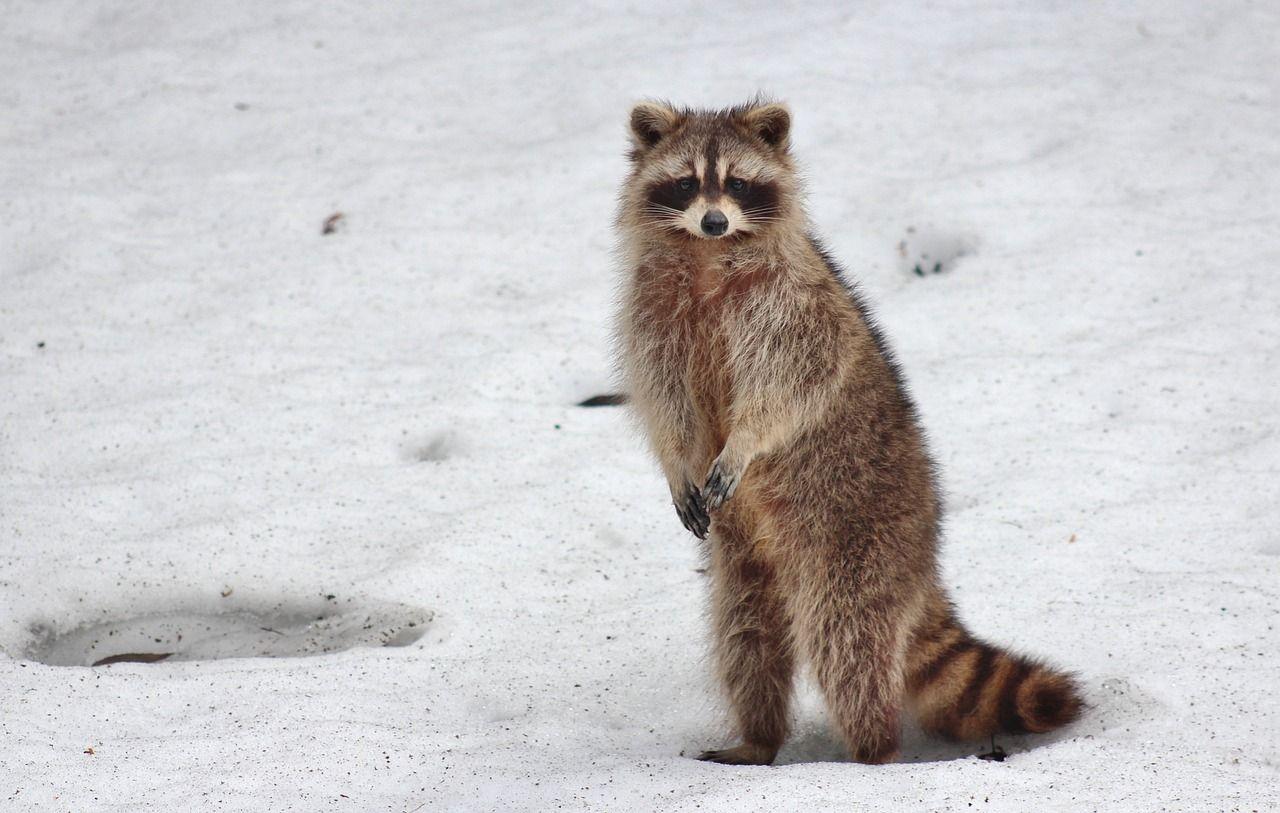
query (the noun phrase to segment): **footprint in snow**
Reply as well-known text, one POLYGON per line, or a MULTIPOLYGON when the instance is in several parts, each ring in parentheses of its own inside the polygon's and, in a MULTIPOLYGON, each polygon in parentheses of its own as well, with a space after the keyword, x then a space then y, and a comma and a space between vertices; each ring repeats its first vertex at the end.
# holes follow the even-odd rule
POLYGON ((921 277, 950 271, 961 257, 974 253, 975 241, 957 234, 928 227, 909 226, 897 246, 898 264, 902 271, 921 277))
POLYGON ((145 663, 232 658, 295 657, 326 654, 358 647, 404 647, 422 638, 432 618, 432 612, 399 604, 339 607, 332 600, 310 604, 281 607, 266 611, 244 608, 220 612, 175 611, 154 613, 82 626, 62 631, 41 624, 31 627, 35 640, 24 653, 27 660, 58 666, 105 666, 117 663, 145 663))

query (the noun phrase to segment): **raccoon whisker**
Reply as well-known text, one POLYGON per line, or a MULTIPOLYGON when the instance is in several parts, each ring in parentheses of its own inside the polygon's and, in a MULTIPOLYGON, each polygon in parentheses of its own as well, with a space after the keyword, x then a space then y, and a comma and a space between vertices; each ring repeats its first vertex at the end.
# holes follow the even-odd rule
POLYGON ((679 222, 679 218, 667 214, 657 213, 649 213, 649 218, 647 219, 651 222, 663 222, 672 223, 679 222))
POLYGON ((649 218, 647 222, 651 224, 675 224, 679 222, 677 219, 669 217, 655 217, 657 216, 649 218))
POLYGON ((655 220, 646 225, 649 231, 656 232, 677 232, 682 230, 683 228, 678 222, 670 220, 655 220))
POLYGON ((677 233, 684 230, 678 223, 668 220, 666 221, 652 221, 642 224, 643 231, 652 234, 664 234, 677 233))
POLYGON ((680 225, 680 221, 672 218, 653 218, 648 222, 652 225, 655 225, 667 227, 676 227, 680 225))
POLYGON ((667 214, 678 217, 685 213, 678 209, 660 204, 650 203, 645 206, 643 210, 650 213, 656 213, 667 214))

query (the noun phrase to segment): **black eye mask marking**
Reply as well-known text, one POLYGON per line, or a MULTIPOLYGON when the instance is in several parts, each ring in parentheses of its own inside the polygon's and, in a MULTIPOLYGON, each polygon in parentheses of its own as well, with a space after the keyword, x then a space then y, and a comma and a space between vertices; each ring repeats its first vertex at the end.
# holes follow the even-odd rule
POLYGON ((672 179, 653 184, 649 187, 647 198, 650 203, 660 206, 683 211, 692 203, 699 193, 699 184, 696 178, 691 178, 672 179), (692 181, 691 189, 681 189, 681 181, 687 182, 692 181))
POLYGON ((749 219, 755 216, 764 217, 775 215, 775 211, 778 201, 778 190, 777 185, 771 182, 746 182, 743 188, 739 190, 733 190, 731 184, 728 189, 729 194, 737 201, 745 216, 749 219))

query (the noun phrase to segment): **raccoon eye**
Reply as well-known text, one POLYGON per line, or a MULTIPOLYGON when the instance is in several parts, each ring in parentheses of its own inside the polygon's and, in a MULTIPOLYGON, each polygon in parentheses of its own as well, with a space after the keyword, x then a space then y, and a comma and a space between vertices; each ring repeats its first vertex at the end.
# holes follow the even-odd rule
POLYGON ((727 185, 730 190, 736 192, 740 192, 746 188, 747 184, 743 179, 737 178, 728 179, 727 185))
POLYGON ((691 191, 696 187, 697 183, 696 178, 686 177, 678 180, 677 185, 680 190, 686 192, 691 191))

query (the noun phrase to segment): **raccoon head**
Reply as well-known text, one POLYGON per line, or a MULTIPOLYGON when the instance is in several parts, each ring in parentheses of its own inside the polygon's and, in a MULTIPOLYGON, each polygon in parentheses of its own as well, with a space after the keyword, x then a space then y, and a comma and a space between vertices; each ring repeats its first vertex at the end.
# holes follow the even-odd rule
POLYGON ((731 238, 741 240, 764 234, 789 217, 795 192, 795 173, 788 154, 790 115, 785 105, 770 103, 755 103, 718 111, 679 110, 661 102, 645 102, 636 106, 630 114, 633 170, 623 197, 637 225, 673 237, 712 240, 731 238))

